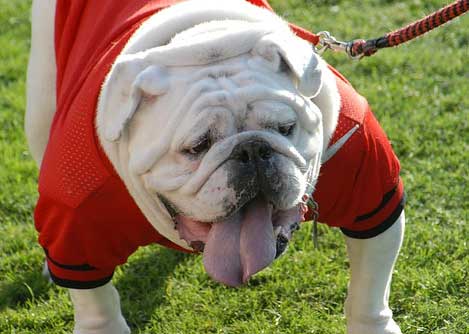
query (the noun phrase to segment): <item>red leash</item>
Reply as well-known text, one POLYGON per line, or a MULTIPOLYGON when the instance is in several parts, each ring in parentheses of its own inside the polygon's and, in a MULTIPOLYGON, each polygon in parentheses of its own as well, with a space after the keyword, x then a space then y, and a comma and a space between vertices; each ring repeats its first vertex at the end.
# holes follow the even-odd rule
POLYGON ((460 0, 452 3, 428 16, 397 30, 378 38, 366 40, 360 39, 347 42, 342 42, 337 40, 327 32, 319 32, 320 40, 318 46, 318 51, 323 52, 324 50, 331 49, 335 51, 345 51, 351 58, 358 59, 366 56, 370 56, 377 52, 379 49, 397 46, 424 34, 469 11, 469 0, 460 0))

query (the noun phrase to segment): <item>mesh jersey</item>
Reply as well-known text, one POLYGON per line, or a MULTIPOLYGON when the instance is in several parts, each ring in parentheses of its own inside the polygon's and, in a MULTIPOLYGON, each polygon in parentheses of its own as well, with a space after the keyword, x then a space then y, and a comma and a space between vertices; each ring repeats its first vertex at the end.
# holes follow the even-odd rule
MULTIPOLYGON (((337 126, 329 145, 333 145, 355 127, 355 131, 340 149, 326 162, 321 167, 319 178, 313 196, 319 207, 319 222, 338 227, 348 236, 358 238, 368 238, 376 236, 391 226, 402 212, 405 200, 403 183, 399 176, 400 166, 399 162, 388 139, 378 123, 365 99, 356 92, 343 76, 335 70, 331 68, 336 75, 336 80, 342 103, 337 126)), ((311 218, 310 212, 305 218, 311 218)))
MULTIPOLYGON (((55 44, 57 71, 57 106, 39 176, 39 197, 35 211, 35 224, 39 234, 39 241, 46 253, 51 276, 58 285, 74 288, 94 288, 109 281, 116 266, 123 263, 140 246, 156 243, 176 249, 184 250, 159 234, 142 214, 100 147, 95 128, 96 105, 101 85, 116 58, 130 37, 143 21, 159 10, 180 1, 174 0, 95 1, 81 0, 68 1, 58 0, 55 21, 55 44)), ((332 226, 342 227, 345 232, 358 237, 375 235, 387 225, 399 209, 403 194, 402 184, 399 180, 399 164, 386 137, 369 110, 365 100, 357 94, 341 75, 336 72, 338 85, 342 98, 342 110, 333 142, 358 123, 359 129, 332 159, 323 166, 315 194, 320 207, 320 220, 332 226)), ((293 30, 301 37, 314 43, 318 37, 292 25, 293 30)), ((271 9, 265 0, 249 0, 254 4, 271 9)))

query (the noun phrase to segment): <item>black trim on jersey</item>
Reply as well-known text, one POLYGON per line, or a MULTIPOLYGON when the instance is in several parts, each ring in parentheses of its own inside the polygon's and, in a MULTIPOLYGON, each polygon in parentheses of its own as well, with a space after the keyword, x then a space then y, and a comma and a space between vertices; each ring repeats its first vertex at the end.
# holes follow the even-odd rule
POLYGON ((49 270, 50 275, 54 283, 60 286, 65 288, 82 289, 91 289, 99 287, 104 285, 109 282, 112 278, 113 274, 109 276, 102 279, 91 281, 78 281, 63 279, 57 277, 49 270))
POLYGON ((98 269, 88 264, 76 265, 70 265, 62 264, 54 260, 50 257, 47 249, 44 249, 46 255, 48 260, 52 262, 54 265, 63 269, 77 271, 92 271, 98 269))
POLYGON ((382 200, 378 207, 366 214, 362 215, 356 217, 355 222, 359 222, 370 218, 377 213, 383 208, 384 208, 387 203, 391 200, 397 189, 397 186, 383 196, 382 200))
POLYGON ((406 200, 406 196, 404 192, 401 200, 393 212, 383 222, 376 226, 368 230, 362 231, 354 231, 343 228, 341 228, 342 233, 349 237, 359 239, 367 239, 372 238, 384 232, 392 226, 397 220, 401 214, 404 208, 406 200))

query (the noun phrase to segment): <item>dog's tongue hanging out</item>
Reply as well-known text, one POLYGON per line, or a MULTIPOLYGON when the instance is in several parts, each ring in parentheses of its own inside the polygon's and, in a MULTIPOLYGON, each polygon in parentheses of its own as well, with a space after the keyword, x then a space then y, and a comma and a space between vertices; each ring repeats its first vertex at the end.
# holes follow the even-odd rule
POLYGON ((208 230, 207 224, 201 224, 178 215, 178 229, 182 238, 190 243, 196 241, 205 241, 203 256, 203 260, 206 271, 213 279, 230 286, 238 286, 248 281, 251 276, 260 271, 272 263, 276 255, 276 241, 272 219, 272 206, 261 198, 255 198, 236 214, 220 222, 213 223, 208 230), (207 231, 209 235, 203 236, 207 231))
POLYGON ((248 204, 234 216, 222 222, 216 223, 212 226, 204 252, 204 263, 206 271, 216 280, 231 286, 237 286, 245 282, 254 274, 265 268, 275 259, 276 251, 276 241, 274 235, 272 220, 272 207, 264 200, 257 198, 248 204))

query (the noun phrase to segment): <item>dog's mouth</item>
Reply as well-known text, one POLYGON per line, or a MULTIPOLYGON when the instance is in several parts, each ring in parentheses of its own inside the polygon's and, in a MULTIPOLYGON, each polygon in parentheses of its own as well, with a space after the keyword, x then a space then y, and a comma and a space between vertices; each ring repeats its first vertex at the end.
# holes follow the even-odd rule
POLYGON ((257 196, 232 215, 219 221, 211 223, 200 222, 180 214, 175 214, 176 227, 182 240, 184 240, 195 250, 203 253, 203 261, 206 271, 213 279, 226 285, 235 287, 247 282, 251 276, 268 266, 284 251, 294 231, 298 229, 299 223, 303 220, 306 209, 303 202, 288 210, 278 210, 261 196, 257 196))

